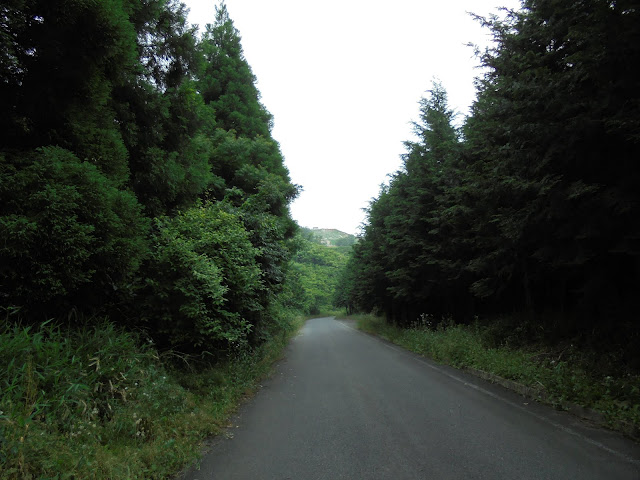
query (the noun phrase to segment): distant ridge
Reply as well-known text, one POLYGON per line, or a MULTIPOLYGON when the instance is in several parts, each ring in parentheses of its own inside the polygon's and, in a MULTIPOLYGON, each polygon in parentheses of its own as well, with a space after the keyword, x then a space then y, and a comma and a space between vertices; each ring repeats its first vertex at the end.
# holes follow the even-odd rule
POLYGON ((337 229, 327 228, 319 228, 315 227, 313 228, 301 227, 304 236, 310 240, 320 244, 332 247, 340 247, 351 246, 356 243, 357 240, 355 236, 341 231, 337 229))

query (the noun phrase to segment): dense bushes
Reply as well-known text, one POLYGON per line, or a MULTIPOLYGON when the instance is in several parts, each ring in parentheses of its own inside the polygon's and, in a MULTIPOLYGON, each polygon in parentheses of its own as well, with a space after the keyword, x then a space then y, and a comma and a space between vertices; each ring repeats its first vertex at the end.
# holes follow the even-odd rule
POLYGON ((201 441, 227 424, 227 417, 240 399, 255 387, 255 382, 269 371, 271 363, 280 353, 295 328, 290 318, 281 318, 284 335, 249 352, 236 353, 230 360, 213 365, 180 355, 167 353, 160 358, 148 338, 123 330, 100 318, 65 329, 49 322, 35 327, 11 326, 7 324, 0 326, 0 459, 0 479, 52 478, 67 479, 149 479, 172 478, 176 472, 201 454, 201 441))
POLYGON ((116 322, 136 330, 143 328, 164 348, 205 351, 220 356, 232 349, 258 344, 278 329, 278 296, 286 279, 287 265, 293 252, 296 226, 290 216, 289 205, 299 190, 290 180, 277 142, 271 136, 271 116, 259 100, 255 79, 243 54, 238 33, 223 3, 216 10, 216 18, 200 39, 186 20, 184 5, 163 0, 113 0, 108 3, 28 1, 11 1, 0 8, 4 22, 0 45, 3 55, 0 83, 0 103, 6 113, 0 120, 3 131, 10 133, 0 146, 0 310, 20 310, 24 322, 37 323, 48 318, 68 318, 71 311, 82 315, 108 315, 116 322))
POLYGON ((0 158, 0 293, 4 306, 21 306, 25 315, 60 313, 65 314, 72 308, 90 311, 102 308, 106 302, 113 302, 121 290, 131 289, 131 283, 147 250, 148 221, 142 214, 142 209, 132 193, 117 189, 94 165, 81 161, 69 151, 56 147, 46 147, 32 153, 6 155, 0 158))
POLYGON ((100 323, 95 326, 65 331, 51 325, 44 324, 37 328, 4 326, 0 332, 0 369, 4 372, 0 382, 3 394, 0 400, 0 461, 3 465, 2 478, 27 478, 51 471, 86 472, 95 460, 93 453, 113 441, 134 447, 157 435, 165 435, 154 428, 159 419, 184 408, 185 393, 166 384, 166 374, 150 348, 141 348, 139 339, 106 323, 100 323), (169 401, 159 403, 153 401, 160 391, 169 401))
POLYGON ((261 274, 256 259, 259 252, 250 242, 248 233, 237 216, 225 211, 222 205, 208 203, 190 209, 172 218, 158 219, 153 237, 154 253, 148 264, 146 287, 141 293, 145 319, 163 344, 190 350, 199 347, 209 350, 228 349, 231 345, 240 346, 246 344, 252 325, 253 316, 260 307, 257 298, 261 285, 261 274))

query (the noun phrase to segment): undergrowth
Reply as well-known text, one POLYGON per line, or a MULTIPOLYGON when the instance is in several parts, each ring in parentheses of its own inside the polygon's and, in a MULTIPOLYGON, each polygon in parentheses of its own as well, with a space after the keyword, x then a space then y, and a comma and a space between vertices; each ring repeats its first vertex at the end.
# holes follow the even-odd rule
POLYGON ((201 440, 219 431, 241 399, 253 391, 256 381, 267 374, 296 328, 294 324, 258 349, 238 353, 225 362, 213 365, 168 355, 159 356, 154 347, 135 334, 119 329, 105 321, 89 327, 66 329, 49 323, 36 328, 7 324, 0 330, 0 479, 157 479, 170 477, 199 456, 201 440))
POLYGON ((534 388, 544 392, 547 401, 558 405, 566 400, 603 413, 611 424, 622 421, 640 427, 640 375, 626 371, 619 365, 615 365, 600 355, 580 350, 570 343, 555 349, 543 344, 515 347, 496 345, 484 326, 477 325, 467 326, 444 322, 437 325, 417 325, 413 328, 403 329, 388 324, 381 318, 370 315, 358 315, 350 318, 356 318, 358 329, 378 335, 394 343, 439 362, 459 368, 470 367, 489 372, 534 388))

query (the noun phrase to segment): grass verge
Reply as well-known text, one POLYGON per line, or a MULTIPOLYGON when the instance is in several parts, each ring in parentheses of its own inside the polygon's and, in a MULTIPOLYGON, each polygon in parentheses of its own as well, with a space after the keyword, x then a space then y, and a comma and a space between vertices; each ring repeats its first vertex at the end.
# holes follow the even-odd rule
POLYGON ((153 347, 134 334, 118 329, 108 322, 81 329, 65 330, 47 323, 36 329, 7 325, 0 329, 0 479, 155 479, 168 478, 199 457, 203 439, 219 432, 242 399, 253 392, 259 380, 269 373, 273 362, 281 356, 283 349, 302 323, 301 317, 279 335, 252 352, 243 352, 226 362, 213 365, 183 363, 178 369, 174 359, 159 356, 153 347))
POLYGON ((567 401, 602 413, 611 427, 623 424, 636 429, 640 428, 640 376, 618 370, 603 371, 597 357, 587 352, 581 352, 570 345, 564 346, 560 353, 543 345, 515 348, 489 346, 486 328, 478 325, 467 326, 459 325, 441 325, 435 329, 423 328, 402 329, 388 324, 381 318, 370 315, 357 315, 348 318, 356 319, 358 329, 377 335, 416 353, 426 356, 438 362, 460 368, 469 367, 488 372, 533 388, 544 393, 545 400, 558 407, 567 401))

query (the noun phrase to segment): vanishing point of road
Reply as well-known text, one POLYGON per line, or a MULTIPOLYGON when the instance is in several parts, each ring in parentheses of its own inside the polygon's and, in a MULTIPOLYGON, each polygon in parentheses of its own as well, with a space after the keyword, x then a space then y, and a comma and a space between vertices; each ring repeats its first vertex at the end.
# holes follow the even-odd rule
POLYGON ((199 467, 186 473, 184 480, 322 480, 485 479, 640 480, 640 446, 616 433, 591 426, 568 414, 537 403, 460 371, 434 363, 381 340, 355 330, 347 323, 328 318, 309 320, 287 349, 286 355, 255 397, 242 408, 225 434, 216 438, 199 467))

